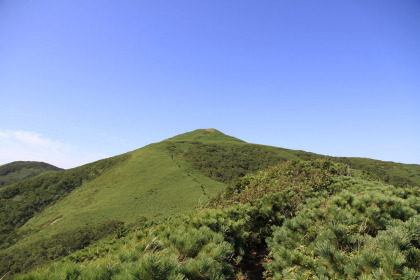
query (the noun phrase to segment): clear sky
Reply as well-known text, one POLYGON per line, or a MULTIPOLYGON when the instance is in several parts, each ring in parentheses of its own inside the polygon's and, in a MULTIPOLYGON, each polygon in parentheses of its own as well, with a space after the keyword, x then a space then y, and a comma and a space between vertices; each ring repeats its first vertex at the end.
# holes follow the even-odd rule
POLYGON ((420 1, 416 0, 289 0, 261 1, 191 0, 187 1, 73 0, 0 0, 0 164, 18 160, 38 160, 66 168, 74 167, 98 159, 123 153, 197 128, 214 128, 248 142, 309 151, 326 155, 366 157, 390 161, 420 164, 420 1))

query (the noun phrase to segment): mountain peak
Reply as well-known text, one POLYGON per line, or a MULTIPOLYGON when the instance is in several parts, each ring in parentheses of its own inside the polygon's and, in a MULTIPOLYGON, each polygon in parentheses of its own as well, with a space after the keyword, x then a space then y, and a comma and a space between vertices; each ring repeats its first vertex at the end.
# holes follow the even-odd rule
POLYGON ((173 141, 197 141, 205 143, 216 142, 245 142, 241 140, 231 136, 225 134, 213 128, 208 128, 206 129, 197 129, 193 131, 181 134, 171 138, 170 138, 166 140, 173 141))

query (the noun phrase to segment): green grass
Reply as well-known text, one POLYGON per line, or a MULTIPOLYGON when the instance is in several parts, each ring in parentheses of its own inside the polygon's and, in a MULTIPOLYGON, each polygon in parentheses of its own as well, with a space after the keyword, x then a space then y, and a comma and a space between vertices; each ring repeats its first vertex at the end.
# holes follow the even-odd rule
POLYGON ((25 179, 31 178, 43 173, 51 171, 57 171, 62 169, 46 163, 41 162, 25 161, 18 161, 10 163, 0 166, 0 188, 4 187, 25 179))
POLYGON ((394 185, 399 187, 414 186, 420 186, 420 165, 395 163, 363 158, 330 157, 308 152, 247 143, 234 138, 230 138, 223 140, 222 133, 217 131, 213 134, 209 134, 204 130, 198 130, 186 135, 190 141, 185 141, 179 136, 169 139, 173 154, 180 155, 203 174, 215 180, 226 183, 231 183, 235 181, 237 177, 241 177, 248 173, 257 171, 290 160, 319 160, 328 158, 334 162, 347 164, 353 169, 363 170, 372 174, 385 183, 394 185))
POLYGON ((195 206, 199 200, 207 201, 209 195, 213 195, 223 189, 224 185, 213 181, 190 168, 179 159, 171 159, 166 147, 166 143, 156 143, 132 152, 129 159, 111 170, 105 174, 75 190, 71 194, 28 222, 22 229, 38 228, 60 216, 60 221, 47 229, 55 231, 62 228, 85 225, 86 223, 99 222, 116 219, 129 223, 135 222, 138 217, 143 216, 149 219, 170 215, 189 209, 195 206), (204 195, 201 185, 203 185, 208 195, 204 195))
POLYGON ((412 164, 406 164, 391 162, 382 161, 364 158, 346 158, 340 157, 335 159, 336 161, 348 164, 354 168, 371 172, 375 174, 383 181, 390 184, 401 187, 410 186, 420 186, 420 165, 412 164))
MULTIPOLYGON (((240 142, 219 143, 215 142, 209 143, 191 142, 187 150, 179 154, 194 167, 199 170, 205 175, 215 180, 229 184, 235 181, 238 177, 242 177, 249 173, 252 173, 262 169, 279 164, 288 160, 297 160, 300 158, 284 149, 267 146, 251 144, 240 142)), ((180 143, 176 143, 176 146, 180 143)))
POLYGON ((399 188, 367 178, 363 172, 354 170, 352 176, 348 176, 346 165, 324 161, 292 161, 246 176, 234 190, 229 190, 215 203, 167 220, 134 229, 124 237, 109 238, 75 253, 60 261, 27 274, 18 276, 17 279, 205 279, 240 279, 252 272, 255 279, 357 279, 415 279, 419 277, 420 246, 419 241, 420 218, 419 187, 399 188), (262 262, 266 270, 257 274, 247 259, 251 255, 257 256, 255 261, 262 262))
MULTIPOLYGON (((203 175, 180 158, 171 156, 167 141, 162 141, 126 154, 127 159, 119 162, 91 180, 86 181, 72 191, 29 219, 17 232, 20 238, 17 243, 4 250, 0 254, 9 256, 26 248, 36 248, 36 244, 41 244, 43 240, 80 228, 92 227, 105 222, 114 220, 124 222, 127 226, 135 224, 140 220, 146 219, 151 220, 178 214, 194 208, 196 205, 208 202, 210 197, 215 195, 225 188, 224 184, 213 180, 203 175)), ((7 200, 19 200, 19 194, 13 196, 13 191, 19 185, 11 185, 7 190, 12 194, 8 196, 7 200)), ((85 167, 79 167, 82 171, 85 167)))
MULTIPOLYGON (((94 242, 114 231, 106 230, 107 225, 111 229, 119 230, 122 223, 127 227, 133 227, 146 221, 154 221, 183 213, 206 203, 229 185, 231 191, 246 184, 246 180, 237 180, 242 176, 290 160, 302 160, 325 159, 325 156, 304 152, 247 143, 213 129, 200 129, 171 138, 142 148, 126 154, 69 170, 43 175, 5 187, 0 190, 0 206, 4 206, 0 214, 0 229, 10 242, 0 253, 0 276, 10 270, 15 271, 26 270, 70 253, 94 242), (72 234, 79 236, 76 240, 71 239, 72 234), (10 219, 15 216, 23 219, 10 219), (66 242, 72 245, 66 247, 66 242)), ((377 177, 384 181, 402 187, 419 184, 420 166, 388 163, 363 159, 331 158, 331 161, 340 161, 354 168, 364 169, 376 175, 367 177, 377 177)))
POLYGON ((44 174, 4 187, 0 191, 0 248, 2 249, 11 245, 21 238, 23 234, 19 234, 18 229, 23 226, 26 222, 58 201, 62 200, 75 189, 88 182, 104 174, 108 169, 126 159, 128 156, 122 155, 88 164, 77 168, 44 174))
POLYGON ((237 143, 246 143, 241 140, 231 136, 229 136, 215 129, 198 129, 193 131, 178 135, 174 137, 167 139, 167 141, 176 142, 189 142, 193 141, 205 143, 228 143, 232 142, 237 143))

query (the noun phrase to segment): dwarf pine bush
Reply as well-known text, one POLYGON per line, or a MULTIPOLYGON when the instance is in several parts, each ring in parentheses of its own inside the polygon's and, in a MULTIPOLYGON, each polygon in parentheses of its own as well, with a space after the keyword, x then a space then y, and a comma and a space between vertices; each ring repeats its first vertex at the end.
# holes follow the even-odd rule
POLYGON ((419 214, 411 205, 410 199, 418 199, 418 192, 411 190, 402 191, 392 186, 387 186, 374 182, 368 183, 355 179, 351 179, 354 184, 349 188, 324 200, 317 198, 312 198, 305 203, 292 219, 286 220, 282 226, 273 226, 273 236, 266 240, 271 250, 270 256, 272 261, 266 263, 267 275, 275 279, 292 278, 302 275, 322 277, 333 279, 361 279, 367 277, 381 277, 377 279, 397 279, 420 275, 416 270, 419 266, 420 256, 419 238, 420 226, 419 214), (403 192, 407 199, 400 198, 403 192))
POLYGON ((310 162, 290 162, 244 177, 230 187, 225 194, 205 208, 199 208, 193 212, 150 224, 123 237, 115 238, 90 247, 68 257, 48 270, 41 270, 17 279, 64 279, 68 276, 76 279, 232 279, 237 275, 244 275, 240 269, 251 252, 267 253, 265 277, 269 279, 414 279, 419 276, 420 258, 420 243, 419 188, 415 187, 401 189, 375 181, 367 181, 357 176, 347 176, 345 166, 332 164, 327 161, 310 162))

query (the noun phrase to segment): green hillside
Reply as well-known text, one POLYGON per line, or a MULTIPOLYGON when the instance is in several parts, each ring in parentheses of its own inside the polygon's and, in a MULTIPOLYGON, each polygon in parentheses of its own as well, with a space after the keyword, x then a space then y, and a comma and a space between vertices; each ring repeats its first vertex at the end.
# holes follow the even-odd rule
POLYGON ((367 178, 365 172, 354 170, 350 177, 346 165, 317 160, 308 162, 300 161, 290 161, 247 176, 231 189, 210 205, 171 219, 135 228, 125 236, 116 235, 75 253, 61 261, 17 278, 22 280, 36 279, 239 279, 417 279, 420 275, 420 203, 418 187, 399 188, 367 178))
MULTIPOLYGON (((0 189, 0 277, 6 273, 10 276, 17 272, 26 271, 75 252, 97 242, 107 236, 122 237, 128 231, 139 226, 161 224, 160 220, 169 218, 203 206, 210 201, 210 205, 216 205, 252 181, 248 174, 292 161, 311 160, 326 160, 326 156, 305 152, 267 146, 251 144, 224 134, 214 129, 200 129, 171 138, 116 157, 106 159, 72 169, 42 175, 16 183, 0 189), (226 188, 228 191, 220 195, 226 188)), ((331 162, 341 162, 339 174, 358 176, 364 180, 379 180, 403 188, 409 188, 419 185, 420 166, 350 158, 329 158, 331 162)), ((242 253, 236 257, 247 258, 247 253, 242 253)), ((237 200, 234 204, 245 202, 237 200)), ((209 279, 197 277, 191 279, 209 279)), ((111 247, 117 251, 121 248, 111 247)), ((268 229, 254 229, 264 231, 268 229)), ((271 219, 268 215, 265 219, 271 219)))
POLYGON ((64 170, 51 173, 45 174, 10 185, 0 189, 0 249, 8 248, 24 237, 26 233, 21 231, 20 228, 31 219, 35 217, 50 206, 64 198, 76 188, 100 176, 111 167, 128 158, 125 154, 116 157, 96 162, 80 167, 68 170, 64 170))
POLYGON ((214 141, 189 141, 187 144, 182 141, 174 141, 177 147, 182 147, 175 151, 194 167, 199 170, 205 175, 215 180, 226 183, 231 183, 248 173, 257 171, 290 160, 306 160, 329 159, 334 162, 346 164, 353 169, 363 170, 370 173, 386 183, 401 187, 420 185, 420 165, 395 163, 363 158, 330 157, 308 152, 261 145, 251 144, 241 141, 237 141, 233 140, 228 142, 222 141, 218 142, 214 141))
POLYGON ((375 174, 382 180, 387 183, 397 186, 406 186, 413 185, 420 186, 420 165, 412 164, 406 164, 382 161, 364 158, 347 158, 339 157, 334 159, 338 162, 341 162, 349 165, 355 168, 371 172, 375 174))
POLYGON ((10 163, 0 166, 0 188, 14 183, 26 179, 31 178, 43 173, 50 171, 57 171, 61 169, 52 165, 43 162, 25 161, 18 161, 10 163))
MULTIPOLYGON (((194 169, 180 157, 172 155, 167 141, 162 141, 123 155, 72 169, 40 176, 8 186, 0 190, 0 225, 2 240, 0 256, 1 272, 25 270, 48 260, 65 255, 77 250, 109 233, 107 226, 121 224, 130 225, 145 221, 169 216, 189 210, 201 203, 205 203, 213 196, 225 188, 224 184, 210 179, 194 169), (99 234, 92 236, 80 236, 80 240, 67 240, 74 231, 91 232, 94 228, 99 234), (73 244, 63 249, 69 243, 73 244)), ((230 142, 232 138, 212 130, 213 141, 223 141, 224 136, 230 142)), ((185 137, 196 136, 194 132, 185 137)), ((208 130, 202 130, 205 135, 208 130)))

